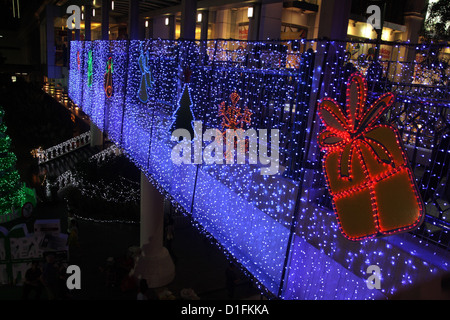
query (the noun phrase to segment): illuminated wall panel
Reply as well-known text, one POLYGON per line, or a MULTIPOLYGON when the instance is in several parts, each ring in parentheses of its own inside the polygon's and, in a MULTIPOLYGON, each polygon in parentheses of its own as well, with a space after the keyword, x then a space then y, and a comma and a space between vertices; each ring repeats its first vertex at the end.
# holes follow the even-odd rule
POLYGON ((84 42, 72 42, 71 45, 70 57, 69 80, 69 84, 68 93, 72 100, 76 104, 81 104, 81 99, 83 90, 82 83, 82 74, 84 69, 83 66, 83 48, 84 42))
MULTIPOLYGON (((393 295, 405 287, 449 269, 450 257, 435 246, 426 246, 419 241, 411 241, 409 234, 353 243, 342 237, 332 211, 326 204, 327 196, 320 166, 321 154, 314 141, 307 146, 309 132, 319 132, 319 124, 313 116, 315 102, 310 97, 329 96, 339 101, 341 89, 351 70, 343 55, 345 46, 330 42, 249 43, 236 41, 184 42, 155 39, 151 40, 72 42, 69 96, 109 137, 123 149, 126 155, 177 203, 267 290, 276 296, 287 299, 379 299, 393 295), (220 127, 219 106, 222 102, 229 103, 231 93, 238 93, 240 108, 248 107, 252 114, 250 127, 257 129, 278 129, 280 137, 280 174, 272 176, 260 175, 261 164, 215 165, 174 164, 170 157, 174 142, 170 140, 171 128, 185 82, 187 70, 190 74, 189 85, 192 112, 195 119, 203 122, 203 129, 220 127), (383 288, 377 291, 368 289, 365 282, 367 267, 372 264, 379 265, 383 272, 383 288), (417 252, 431 251, 426 257, 439 257, 440 261, 416 257, 417 252), (112 88, 109 97, 104 86, 109 80, 112 88), (112 60, 111 79, 106 77, 112 60), (337 55, 329 54, 333 47, 337 55)), ((391 115, 398 113, 405 133, 408 127, 405 119, 414 118, 414 110, 406 113, 405 104, 410 103, 407 94, 403 94, 403 100, 397 102, 391 115)), ((370 100, 377 94, 368 92, 370 100)), ((409 150, 417 150, 410 142, 409 150)))

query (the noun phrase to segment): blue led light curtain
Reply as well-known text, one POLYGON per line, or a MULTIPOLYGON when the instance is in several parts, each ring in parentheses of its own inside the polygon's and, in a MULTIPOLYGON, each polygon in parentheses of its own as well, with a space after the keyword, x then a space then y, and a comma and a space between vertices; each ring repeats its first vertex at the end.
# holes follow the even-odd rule
MULTIPOLYGON (((347 241, 341 236, 337 222, 331 210, 330 198, 324 190, 323 176, 320 172, 322 157, 317 148, 314 138, 307 152, 301 199, 296 223, 289 249, 289 261, 280 296, 285 299, 383 299, 402 296, 409 289, 417 290, 418 286, 438 278, 441 273, 449 272, 450 258, 448 253, 449 239, 446 206, 438 208, 435 202, 444 203, 448 201, 438 192, 434 193, 435 200, 423 197, 427 207, 425 223, 415 231, 389 237, 356 242, 347 241), (380 288, 375 290, 366 284, 371 273, 367 273, 370 266, 379 266, 381 271, 380 288)), ((438 181, 447 181, 448 173, 443 165, 450 157, 441 154, 441 163, 435 162, 432 155, 438 152, 449 131, 450 115, 449 87, 443 63, 433 62, 443 68, 437 72, 432 72, 432 62, 424 63, 402 57, 402 52, 412 51, 429 53, 424 47, 412 44, 381 45, 390 55, 370 64, 364 54, 353 57, 349 52, 352 47, 374 44, 323 41, 317 48, 316 55, 322 58, 313 75, 319 80, 312 87, 318 91, 317 98, 328 96, 344 104, 346 81, 351 73, 358 71, 365 75, 369 88, 367 100, 369 105, 383 93, 389 91, 396 95, 396 101, 389 114, 380 121, 391 123, 401 131, 404 146, 408 152, 410 162, 414 170, 416 180, 423 194, 427 189, 427 171, 430 176, 436 166, 442 169, 435 170, 438 181), (417 83, 424 73, 421 68, 434 75, 427 80, 417 83), (437 82, 430 86, 430 78, 437 82), (444 97, 441 92, 448 92, 444 97)), ((311 125, 306 129, 314 131, 313 137, 317 136, 318 129, 321 125, 316 118, 311 118, 311 125)))
MULTIPOLYGON (((245 55, 228 56, 226 43, 205 43, 201 46, 193 42, 154 41, 115 41, 73 42, 71 53, 70 84, 69 95, 110 139, 119 144, 134 163, 148 174, 232 255, 271 292, 278 292, 281 280, 296 197, 299 184, 286 178, 294 173, 290 157, 299 157, 300 147, 292 148, 285 141, 295 139, 291 132, 283 131, 284 123, 294 123, 300 128, 304 103, 297 94, 304 75, 302 70, 281 68, 278 72, 279 60, 268 57, 264 60, 270 73, 262 72, 260 48, 254 48, 253 66, 244 69, 245 55), (269 176, 261 176, 259 165, 175 165, 170 157, 174 142, 170 141, 170 128, 186 80, 184 76, 186 70, 190 71, 189 88, 192 110, 195 120, 203 121, 203 131, 209 128, 220 128, 218 109, 222 101, 230 105, 230 95, 234 92, 238 94, 241 108, 248 107, 253 113, 251 127, 259 129, 280 129, 280 164, 284 176, 283 180, 269 176), (107 73, 112 60, 111 97, 107 92, 107 73)), ((297 65, 301 58, 299 53, 295 58, 297 65)))
MULTIPOLYGON (((69 95, 110 139, 119 145, 130 159, 171 197, 273 295, 286 299, 377 299, 393 294, 403 286, 412 283, 427 273, 434 274, 438 268, 407 253, 398 253, 396 247, 403 237, 354 243, 341 239, 335 217, 329 208, 320 166, 320 155, 313 138, 318 131, 319 123, 314 116, 316 99, 328 95, 339 100, 342 95, 342 87, 350 73, 356 70, 369 75, 368 67, 360 58, 352 65, 346 52, 348 44, 309 41, 267 42, 259 43, 214 40, 205 42, 186 42, 155 39, 142 41, 115 41, 71 42, 69 95), (279 173, 275 175, 260 175, 261 164, 208 165, 204 164, 174 164, 170 155, 175 142, 170 140, 172 126, 184 89, 189 93, 190 108, 194 121, 202 121, 203 131, 210 128, 221 129, 223 118, 219 113, 219 106, 232 104, 231 97, 238 95, 237 107, 252 111, 248 128, 274 130, 279 131, 279 173), (401 270, 400 283, 389 283, 389 288, 379 291, 366 287, 366 267, 371 264, 383 265, 386 280, 401 270)), ((381 65, 386 70, 406 70, 397 60, 381 65)), ((407 96, 394 107, 405 111, 404 106, 412 101, 407 96)), ((369 94, 370 100, 378 94, 372 85, 369 94)), ((405 120, 399 116, 392 121, 405 120)), ((392 89, 387 86, 380 91, 392 89)))

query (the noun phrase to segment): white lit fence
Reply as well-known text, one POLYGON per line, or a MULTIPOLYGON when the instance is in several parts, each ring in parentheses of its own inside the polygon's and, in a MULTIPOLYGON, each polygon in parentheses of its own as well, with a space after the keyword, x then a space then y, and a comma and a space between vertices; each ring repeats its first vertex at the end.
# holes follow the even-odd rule
MULTIPOLYGON (((67 171, 63 173, 58 177, 54 183, 49 183, 47 179, 47 190, 49 190, 51 186, 56 186, 59 190, 64 188, 70 185, 77 186, 79 182, 71 170, 67 170, 67 171)), ((99 165, 108 159, 112 157, 119 156, 122 152, 115 144, 99 152, 89 158, 88 161, 95 161, 99 165)))
POLYGON ((87 145, 90 144, 91 138, 90 131, 87 132, 56 145, 44 150, 38 148, 35 153, 39 164, 42 164, 55 159, 87 145))

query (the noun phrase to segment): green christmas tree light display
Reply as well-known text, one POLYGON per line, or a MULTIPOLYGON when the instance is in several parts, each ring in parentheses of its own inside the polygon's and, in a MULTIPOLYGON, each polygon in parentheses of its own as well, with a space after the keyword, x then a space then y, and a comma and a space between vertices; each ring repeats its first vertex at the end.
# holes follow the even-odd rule
POLYGON ((4 110, 0 106, 0 215, 5 215, 11 213, 13 209, 21 209, 24 203, 25 203, 26 197, 25 185, 21 182, 19 174, 15 167, 17 160, 16 156, 11 150, 11 138, 7 135, 6 130, 7 128, 3 120, 4 116, 4 110))

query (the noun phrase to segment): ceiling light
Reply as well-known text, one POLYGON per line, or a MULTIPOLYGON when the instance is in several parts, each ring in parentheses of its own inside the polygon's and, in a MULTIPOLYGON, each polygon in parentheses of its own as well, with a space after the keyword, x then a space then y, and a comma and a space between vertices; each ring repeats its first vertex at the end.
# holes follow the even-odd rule
POLYGON ((252 18, 253 16, 253 7, 248 7, 248 13, 247 14, 248 18, 252 18))

